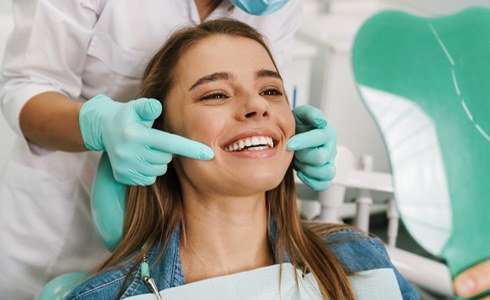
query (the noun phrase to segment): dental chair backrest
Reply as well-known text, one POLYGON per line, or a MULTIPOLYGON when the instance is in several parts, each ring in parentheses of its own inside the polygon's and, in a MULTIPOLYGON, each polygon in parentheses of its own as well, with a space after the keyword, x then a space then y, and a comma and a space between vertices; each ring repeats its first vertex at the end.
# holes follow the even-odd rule
POLYGON ((360 95, 382 133, 389 154, 393 175, 396 201, 402 220, 415 240, 431 253, 445 260, 454 276, 470 266, 490 258, 490 235, 487 230, 490 217, 490 8, 471 8, 453 15, 435 18, 415 16, 398 11, 387 11, 375 15, 362 26, 355 39, 352 60, 354 73, 360 95))
MULTIPOLYGON (((105 151, 100 160, 95 177, 91 198, 91 207, 92 217, 97 234, 109 251, 113 251, 119 243, 122 237, 124 217, 126 206, 126 186, 119 183, 114 179, 112 169, 107 154, 105 151)), ((58 276, 47 283, 38 296, 38 300, 60 300, 65 299, 67 295, 85 279, 87 278, 88 272, 73 272, 58 276)))

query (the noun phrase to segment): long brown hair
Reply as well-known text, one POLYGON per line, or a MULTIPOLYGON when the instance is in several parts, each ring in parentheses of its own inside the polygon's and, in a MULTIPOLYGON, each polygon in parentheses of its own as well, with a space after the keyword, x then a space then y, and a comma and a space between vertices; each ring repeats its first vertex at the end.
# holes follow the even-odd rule
MULTIPOLYGON (((290 166, 280 184, 275 188, 266 192, 266 204, 277 225, 277 238, 275 246, 279 254, 279 260, 282 265, 285 252, 289 255, 291 262, 297 269, 312 273, 317 280, 323 299, 354 299, 354 295, 348 279, 349 272, 343 266, 323 240, 324 236, 346 226, 327 224, 310 228, 301 221, 296 203, 296 193, 292 167, 290 166)), ((166 245, 173 231, 183 221, 183 204, 179 180, 173 167, 170 163, 166 174, 158 178, 154 184, 148 187, 132 186, 129 189, 123 239, 112 255, 101 268, 101 271, 114 266, 134 252, 144 248, 132 259, 136 261, 131 271, 135 270, 151 246, 159 242, 166 245)), ((140 97, 159 99, 163 103, 175 81, 175 69, 181 55, 194 44, 211 36, 220 35, 249 38, 261 44, 267 51, 273 62, 272 54, 262 36, 250 26, 235 20, 227 19, 220 19, 205 22, 195 27, 186 28, 174 33, 154 56, 146 68, 141 86, 140 97)), ((155 121, 153 128, 165 129, 164 113, 155 121)))

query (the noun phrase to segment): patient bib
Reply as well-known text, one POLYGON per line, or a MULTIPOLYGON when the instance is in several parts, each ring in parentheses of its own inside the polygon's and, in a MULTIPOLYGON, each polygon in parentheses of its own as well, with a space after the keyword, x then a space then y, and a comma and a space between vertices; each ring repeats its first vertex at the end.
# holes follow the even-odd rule
MULTIPOLYGON (((164 300, 193 300, 197 299, 204 300, 229 299, 252 300, 280 299, 285 300, 318 300, 322 298, 316 281, 311 273, 304 276, 300 276, 296 285, 294 267, 291 263, 283 263, 281 284, 279 288, 279 277, 280 265, 275 265, 250 271, 208 279, 161 291, 161 295, 164 300)), ((359 272, 349 278, 357 299, 370 300, 388 299, 392 300, 403 299, 394 273, 392 269, 376 269, 367 271, 359 272)), ((155 294, 145 294, 127 298, 133 300, 156 300, 155 294)))

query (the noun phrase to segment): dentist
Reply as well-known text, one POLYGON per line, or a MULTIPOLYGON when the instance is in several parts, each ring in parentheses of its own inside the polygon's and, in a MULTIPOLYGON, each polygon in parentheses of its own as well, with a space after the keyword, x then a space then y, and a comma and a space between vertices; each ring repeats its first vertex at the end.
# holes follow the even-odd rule
MULTIPOLYGON (((15 27, 7 45, 1 73, 0 100, 5 117, 19 137, 0 177, 0 264, 3 269, 0 273, 0 292, 4 299, 32 299, 47 281, 62 273, 92 269, 107 257, 108 253, 98 239, 91 223, 90 204, 90 191, 100 151, 107 151, 117 181, 127 185, 151 185, 159 175, 164 174, 174 154, 202 160, 214 159, 212 150, 203 144, 150 128, 161 112, 151 99, 136 99, 140 79, 149 60, 172 31, 185 25, 198 24, 207 19, 230 17, 246 23, 265 33, 280 69, 284 69, 290 58, 291 43, 301 17, 301 0, 183 0, 179 1, 163 0, 81 0, 77 1, 55 0, 13 1, 15 27)), ((315 190, 327 189, 335 173, 334 161, 336 136, 321 112, 309 106, 295 108, 296 135, 289 140, 288 150, 295 151, 294 163, 300 179, 315 190)))

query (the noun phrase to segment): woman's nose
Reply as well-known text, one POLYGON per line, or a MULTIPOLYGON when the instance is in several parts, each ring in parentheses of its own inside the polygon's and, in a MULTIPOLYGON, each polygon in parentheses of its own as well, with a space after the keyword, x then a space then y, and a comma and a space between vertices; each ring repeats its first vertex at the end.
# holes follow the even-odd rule
POLYGON ((245 120, 255 119, 268 118, 269 116, 269 102, 261 96, 256 94, 257 95, 251 95, 244 97, 243 96, 241 108, 239 115, 239 118, 245 120))

